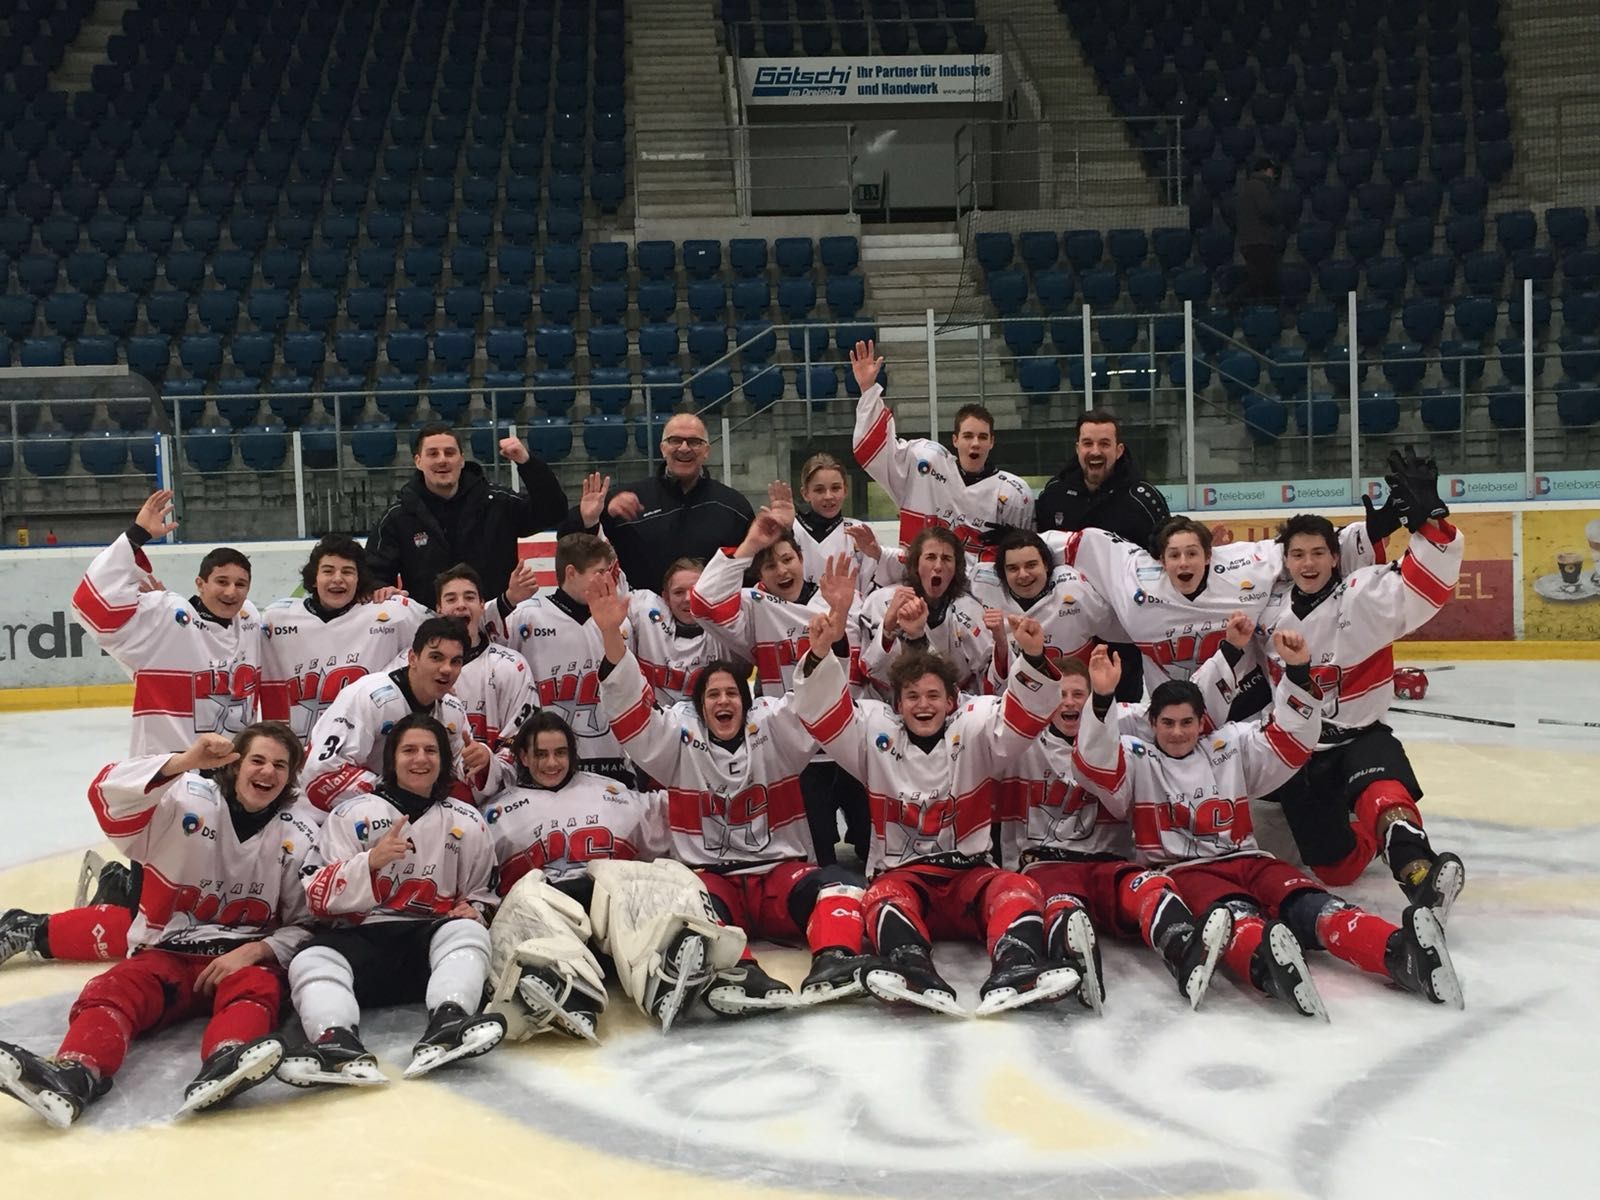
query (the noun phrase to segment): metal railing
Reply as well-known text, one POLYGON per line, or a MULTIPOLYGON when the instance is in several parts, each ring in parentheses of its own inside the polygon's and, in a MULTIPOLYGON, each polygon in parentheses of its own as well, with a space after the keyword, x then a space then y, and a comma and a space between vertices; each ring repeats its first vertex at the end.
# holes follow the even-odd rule
POLYGON ((635 135, 631 176, 636 206, 669 201, 682 190, 657 178, 649 168, 660 166, 706 165, 725 166, 733 181, 737 216, 742 217, 774 213, 854 214, 855 169, 858 155, 855 126, 847 122, 793 122, 751 125, 655 127, 635 135), (808 140, 824 142, 822 147, 787 150, 771 144, 802 133, 808 140))

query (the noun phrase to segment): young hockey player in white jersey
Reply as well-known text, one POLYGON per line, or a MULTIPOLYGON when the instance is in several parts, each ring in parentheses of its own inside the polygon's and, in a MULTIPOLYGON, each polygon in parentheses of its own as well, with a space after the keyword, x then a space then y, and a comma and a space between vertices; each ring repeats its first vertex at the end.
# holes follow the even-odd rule
MULTIPOLYGON (((485 611, 480 574, 465 562, 443 572, 433 581, 440 615, 461 621, 469 639, 462 668, 452 692, 466 709, 473 740, 497 752, 505 752, 518 729, 538 709, 537 696, 526 658, 490 640, 485 628, 485 611)), ((487 780, 477 780, 481 792, 487 780)))
POLYGON ((927 524, 951 528, 974 561, 986 550, 986 539, 1005 526, 1033 527, 1033 495, 1028 485, 1015 475, 989 466, 988 459, 995 443, 993 418, 983 406, 969 403, 956 410, 950 450, 929 439, 898 439, 894 414, 883 404, 883 388, 876 381, 883 363, 872 342, 859 342, 851 353, 851 367, 861 388, 854 429, 854 455, 864 470, 887 491, 900 510, 900 541, 904 546, 927 524))
POLYGON ((1436 1002, 1460 1004, 1461 995, 1437 916, 1425 906, 1408 907, 1400 928, 1331 894, 1294 865, 1260 851, 1254 841, 1249 802, 1280 786, 1307 763, 1320 733, 1320 696, 1310 674, 1308 646, 1297 632, 1279 631, 1272 643, 1285 668, 1275 690, 1273 714, 1265 726, 1232 722, 1211 733, 1203 733, 1204 702, 1195 683, 1171 680, 1154 689, 1147 709, 1149 739, 1124 732, 1113 696, 1121 670, 1114 655, 1097 646, 1089 665, 1094 700, 1083 716, 1073 761, 1075 775, 1115 816, 1130 820, 1138 862, 1165 870, 1192 911, 1227 901, 1235 915, 1234 930, 1222 960, 1238 978, 1308 1015, 1327 1017, 1302 955, 1302 947, 1323 948, 1336 957, 1436 1002))
POLYGON ((813 962, 797 998, 786 985, 766 974, 748 951, 737 967, 721 973, 706 995, 712 1009, 728 1015, 839 998, 859 993, 862 952, 861 876, 836 865, 817 866, 800 778, 817 749, 788 698, 751 704, 746 663, 720 659, 703 670, 691 703, 664 712, 652 704, 650 691, 622 635, 624 600, 603 593, 595 602, 595 616, 605 641, 606 668, 601 690, 608 717, 632 760, 666 788, 674 857, 697 871, 721 919, 755 936, 805 939, 813 962))
POLYGON ((302 875, 309 909, 322 924, 289 966, 289 983, 308 1044, 289 1051, 278 1066, 279 1079, 296 1086, 381 1084, 388 1081, 359 1039, 360 1008, 425 1001, 430 1020, 403 1075, 412 1079, 453 1061, 487 1053, 505 1036, 504 1017, 480 1011, 488 970, 490 940, 487 925, 498 900, 493 890, 494 850, 487 826, 478 811, 451 798, 451 738, 444 726, 425 711, 401 716, 384 741, 382 779, 374 790, 342 802, 322 825, 302 875))
POLYGON ((504 620, 505 643, 528 661, 541 707, 559 711, 577 735, 581 769, 612 777, 630 786, 637 781, 604 717, 599 701, 600 636, 590 617, 589 604, 593 590, 603 582, 612 584, 618 572, 616 553, 607 541, 593 534, 575 533, 562 536, 556 544, 555 571, 559 585, 554 591, 524 600, 504 620))
POLYGON ((368 674, 388 668, 407 649, 416 628, 430 615, 426 609, 399 594, 375 601, 363 546, 344 534, 327 534, 315 544, 300 575, 305 595, 276 600, 263 611, 262 714, 287 723, 305 741, 319 718, 346 685, 368 674))
MULTIPOLYGON (((974 572, 973 595, 985 606, 984 621, 994 638, 994 651, 986 682, 989 691, 1001 690, 1018 651, 1005 631, 1008 615, 1025 615, 1038 622, 1045 634, 1045 655, 1054 661, 1064 658, 1086 659, 1097 638, 1115 640, 1123 634, 1105 598, 1071 566, 1059 564, 1047 538, 1031 531, 1009 531, 999 540, 994 561, 980 564, 974 572)), ((1059 533, 1048 538, 1066 540, 1059 533)))
POLYGON ((831 454, 819 453, 809 456, 800 468, 800 495, 810 510, 797 512, 793 530, 806 578, 814 582, 820 579, 828 561, 843 553, 850 556, 857 570, 858 590, 864 597, 878 586, 901 578, 902 567, 893 551, 883 551, 870 524, 843 516, 842 511, 848 495, 848 482, 842 465, 831 454), (877 578, 882 568, 884 579, 877 578))
POLYGON ((106 1094, 134 1038, 186 1017, 206 1015, 201 1071, 188 1086, 180 1113, 213 1106, 272 1075, 285 1050, 277 1028, 286 965, 308 936, 309 915, 298 877, 315 832, 295 803, 294 779, 301 753, 300 741, 282 724, 266 722, 249 726, 231 739, 205 732, 183 753, 140 756, 105 766, 90 785, 89 801, 104 834, 147 868, 138 914, 131 933, 132 956, 87 983, 70 1010, 68 1030, 56 1054, 48 1059, 0 1041, 0 1090, 20 1100, 58 1128, 71 1124, 92 1101, 106 1094))
MULTIPOLYGON (((1322 692, 1322 733, 1311 763, 1268 798, 1281 805, 1303 861, 1320 880, 1334 886, 1353 884, 1377 854, 1382 856, 1410 903, 1432 907, 1443 922, 1465 883, 1465 870, 1458 855, 1433 851, 1417 807, 1423 793, 1403 747, 1384 720, 1394 695, 1393 642, 1425 625, 1453 595, 1465 549, 1461 533, 1444 520, 1449 511, 1438 496, 1436 465, 1418 459, 1409 449, 1391 454, 1390 490, 1412 535, 1399 562, 1340 573, 1337 534, 1326 517, 1295 515, 1279 531, 1290 578, 1274 588, 1262 614, 1254 648, 1263 653, 1277 630, 1298 631, 1311 648, 1311 671, 1322 692)), ((1283 667, 1275 655, 1270 662, 1275 676, 1283 667)))
POLYGON ((136 756, 176 752, 191 744, 199 732, 216 732, 230 737, 256 720, 262 651, 260 614, 248 598, 251 575, 250 561, 236 549, 213 549, 203 560, 190 598, 157 587, 144 546, 178 528, 172 517, 173 491, 160 489, 146 500, 130 527, 94 559, 72 597, 72 610, 100 647, 132 676, 134 688, 130 753, 136 756))
POLYGON ((380 781, 387 734, 397 721, 413 712, 428 712, 440 721, 451 743, 451 776, 459 781, 456 793, 460 799, 484 799, 498 792, 513 772, 511 766, 494 757, 487 745, 472 739, 466 707, 451 692, 461 671, 469 638, 461 622, 454 619, 434 616, 416 629, 405 667, 365 677, 346 687, 314 726, 300 785, 318 813, 327 813, 343 801, 370 791, 380 781), (487 779, 481 787, 471 781, 487 779))
POLYGON ((797 712, 828 755, 865 785, 874 827, 868 868, 874 876, 864 899, 869 929, 882 965, 868 970, 863 981, 877 996, 963 1016, 952 988, 932 969, 931 944, 933 936, 979 936, 987 945, 994 968, 980 990, 979 1016, 1062 996, 1078 984, 1079 975, 1064 963, 1046 960, 1043 936, 1043 896, 1033 881, 994 866, 990 858, 991 826, 998 812, 997 779, 1004 759, 1020 752, 1042 732, 1060 701, 1060 673, 1043 655, 1043 636, 1036 622, 1016 617, 1012 630, 1022 650, 1005 697, 981 697, 960 706, 954 665, 934 654, 904 654, 890 672, 895 708, 874 700, 853 701, 840 660, 830 651, 847 619, 854 579, 829 571, 822 580, 830 611, 815 618, 793 701, 797 712))
POLYGON ((984 609, 971 594, 968 584, 966 555, 952 531, 930 526, 914 536, 906 552, 907 584, 877 589, 862 600, 859 613, 863 669, 882 695, 888 694, 888 676, 894 662, 907 650, 935 652, 956 665, 961 690, 975 693, 991 663, 995 648, 994 638, 984 622, 984 609))

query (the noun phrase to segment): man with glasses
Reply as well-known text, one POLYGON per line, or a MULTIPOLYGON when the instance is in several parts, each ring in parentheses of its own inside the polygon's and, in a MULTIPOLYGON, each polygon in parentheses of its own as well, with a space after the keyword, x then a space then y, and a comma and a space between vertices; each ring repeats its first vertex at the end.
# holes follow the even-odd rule
POLYGON ((623 570, 629 580, 648 582, 663 579, 670 564, 683 556, 708 560, 721 547, 739 544, 755 515, 744 495, 709 476, 704 468, 712 450, 704 423, 694 414, 679 413, 666 423, 660 445, 663 463, 656 476, 610 488, 608 479, 605 505, 592 525, 577 506, 570 510, 558 533, 603 532, 614 548, 623 570))

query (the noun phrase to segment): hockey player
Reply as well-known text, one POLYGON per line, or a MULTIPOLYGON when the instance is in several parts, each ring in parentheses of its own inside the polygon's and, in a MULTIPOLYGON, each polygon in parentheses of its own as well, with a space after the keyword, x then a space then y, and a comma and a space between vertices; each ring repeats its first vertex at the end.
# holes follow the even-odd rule
POLYGON ((463 780, 456 787, 460 799, 485 799, 499 790, 513 773, 510 766, 495 758, 487 745, 472 738, 466 708, 452 692, 462 668, 469 637, 460 620, 434 616, 417 627, 405 666, 360 679, 342 690, 314 728, 301 781, 306 797, 319 813, 327 813, 343 801, 372 790, 381 779, 386 734, 401 717, 422 711, 436 717, 447 732, 451 748, 451 778, 463 780), (481 788, 467 781, 488 778, 481 788))
MULTIPOLYGON (((816 582, 820 578, 829 559, 841 554, 850 554, 857 569, 858 591, 864 596, 879 586, 878 572, 886 557, 870 524, 843 516, 842 510, 848 495, 848 485, 843 466, 831 454, 817 453, 807 458, 800 468, 800 495, 810 510, 798 512, 793 528, 806 579, 816 582)), ((893 562, 894 577, 899 578, 898 559, 893 562)), ((887 571, 883 583, 890 582, 887 571)))
MULTIPOLYGON (((1462 534, 1444 520, 1449 511, 1437 494, 1437 467, 1407 449, 1391 454, 1390 490, 1411 533, 1408 549, 1398 562, 1341 574, 1338 533, 1325 517, 1298 514, 1283 526, 1279 534, 1290 578, 1273 589, 1262 616, 1255 646, 1263 651, 1278 630, 1298 631, 1312 648, 1311 669, 1323 695, 1321 739, 1309 764, 1268 798, 1280 804, 1304 862, 1320 880, 1336 887, 1354 882, 1377 854, 1383 858, 1410 903, 1432 908, 1443 922, 1463 887, 1466 872, 1458 855, 1433 851, 1417 808, 1423 792, 1401 743, 1383 720, 1394 695, 1393 641, 1422 627, 1453 595, 1464 551, 1462 534)), ((1273 674, 1283 670, 1282 660, 1272 656, 1273 674)))
POLYGON ((1289 1002, 1305 1015, 1327 1017, 1302 955, 1302 946, 1318 948, 1435 1002, 1461 1004, 1461 993, 1436 914, 1420 904, 1407 908, 1400 928, 1331 894, 1295 866, 1258 850, 1253 835, 1248 801, 1280 786, 1309 761, 1320 732, 1320 697, 1311 676, 1308 645, 1298 632, 1279 630, 1272 643, 1285 668, 1275 690, 1272 719, 1264 726, 1230 722, 1211 734, 1202 733, 1204 702, 1195 683, 1171 680, 1154 690, 1148 708, 1150 740, 1123 733, 1113 698, 1120 672, 1115 655, 1097 646, 1089 665, 1094 700, 1083 718, 1072 764, 1079 779, 1115 816, 1130 820, 1139 863, 1166 870, 1191 910, 1226 901, 1235 914, 1234 930, 1222 959, 1232 972, 1266 994, 1289 1002))
POLYGON ((988 946, 994 968, 981 988, 980 1016, 1062 996, 1078 984, 1078 974, 1065 964, 1045 959, 1042 895, 1034 882, 993 865, 989 855, 992 822, 997 812, 996 779, 1004 759, 1019 752, 1043 731, 1060 700, 1060 674, 1043 654, 1043 631, 1031 619, 1013 618, 1012 632, 1021 650, 1005 697, 982 697, 959 706, 954 665, 934 654, 904 654, 890 672, 895 708, 873 700, 853 701, 842 664, 827 648, 836 643, 847 619, 854 579, 831 569, 822 580, 830 611, 814 618, 793 704, 827 754, 864 784, 870 797, 873 831, 869 867, 874 877, 863 901, 873 941, 884 964, 865 973, 865 983, 877 995, 963 1016, 952 988, 932 969, 932 936, 980 936, 988 946))
POLYGON ((103 832, 147 869, 138 916, 130 932, 131 956, 87 983, 70 1010, 69 1028, 56 1054, 48 1059, 0 1041, 0 1090, 20 1100, 58 1128, 71 1124, 91 1102, 107 1092, 134 1038, 191 1015, 209 1015, 201 1046, 203 1068, 188 1086, 180 1113, 215 1105, 271 1076, 285 1050, 276 1030, 285 966, 310 933, 302 926, 309 918, 298 875, 315 833, 294 802, 294 779, 302 744, 286 726, 267 722, 250 725, 231 739, 204 732, 182 753, 137 756, 103 768, 89 787, 89 801, 103 832))
POLYGON ((477 810, 450 798, 452 739, 444 726, 424 710, 401 716, 384 742, 382 779, 375 789, 342 802, 323 824, 304 868, 303 887, 313 916, 330 924, 318 929, 289 966, 289 984, 308 1044, 284 1055, 277 1072, 283 1081, 304 1088, 326 1083, 364 1085, 388 1082, 358 1038, 361 1007, 426 1002, 430 1020, 404 1076, 417 1077, 450 1062, 487 1053, 505 1036, 504 1017, 480 1011, 491 946, 486 922, 498 901, 493 890, 494 850, 486 824, 477 810))
MULTIPOLYGON (((521 725, 538 709, 537 695, 524 657, 490 640, 485 628, 485 610, 481 579, 474 567, 462 562, 440 574, 433 582, 441 616, 460 620, 469 637, 462 668, 452 691, 465 707, 473 739, 496 751, 506 750, 521 725)), ((480 791, 486 781, 479 781, 480 791)))
POLYGON ((1214 905, 1197 921, 1165 873, 1133 864, 1128 826, 1109 812, 1079 783, 1071 762, 1082 713, 1090 698, 1089 671, 1077 657, 1053 659, 1062 676, 1062 700, 1045 732, 1020 755, 1006 762, 1002 786, 1008 838, 1005 866, 1016 866, 1039 886, 1045 898, 1045 939, 1048 958, 1069 962, 1080 974, 1079 1000, 1098 1012, 1105 994, 1097 938, 1099 930, 1143 942, 1158 953, 1191 1007, 1198 1007, 1232 931, 1232 913, 1225 905, 1214 905))
POLYGON ((917 533, 907 549, 908 583, 899 586, 879 588, 862 600, 859 616, 863 671, 885 695, 892 663, 906 650, 933 651, 956 665, 961 690, 976 692, 994 656, 994 638, 984 622, 983 607, 973 598, 968 585, 966 555, 952 531, 932 525, 917 533))
POLYGON ((287 723, 306 741, 320 717, 346 685, 372 672, 385 669, 404 653, 416 629, 429 614, 425 608, 401 595, 375 602, 363 547, 347 535, 327 534, 315 544, 300 574, 305 596, 281 599, 269 605, 262 615, 263 649, 261 700, 264 716, 287 723))
POLYGON ((533 596, 519 604, 505 620, 505 643, 528 661, 541 706, 559 711, 578 737, 580 768, 633 786, 637 781, 601 711, 599 701, 600 636, 590 616, 589 603, 596 586, 616 580, 618 565, 615 551, 604 538, 587 532, 563 535, 556 544, 555 569, 559 586, 551 593, 533 596))
POLYGON ((985 549, 985 537, 1006 526, 1033 527, 1033 495, 1027 484, 1018 477, 988 465, 994 442, 994 419, 982 405, 966 404, 956 411, 950 450, 928 439, 901 440, 897 436, 894 414, 883 403, 883 388, 877 381, 884 360, 877 356, 874 342, 858 342, 851 354, 851 367, 860 389, 854 432, 854 454, 861 467, 888 492, 900 511, 900 542, 907 545, 920 529, 930 524, 952 528, 973 560, 985 549))
POLYGON ((1121 635, 1121 629, 1104 597, 1074 567, 1058 563, 1044 536, 1029 531, 1008 531, 999 541, 994 562, 980 564, 974 573, 973 592, 985 608, 983 622, 994 638, 994 651, 986 682, 991 691, 1001 690, 1017 652, 1006 632, 1008 615, 1025 615, 1038 622, 1045 633, 1045 655, 1053 660, 1072 658, 1086 660, 1096 638, 1113 639, 1121 635))
POLYGON ((746 663, 721 659, 704 668, 691 703, 665 712, 653 706, 649 689, 623 637, 625 603, 605 588, 595 602, 595 618, 604 639, 606 663, 601 692, 607 714, 631 758, 666 787, 674 856, 698 873, 721 920, 753 935, 805 939, 813 961, 797 999, 786 985, 768 975, 747 950, 739 966, 721 973, 706 995, 714 1011, 728 1015, 845 997, 861 991, 862 944, 861 877, 837 865, 817 866, 799 778, 817 749, 787 698, 752 705, 746 663))

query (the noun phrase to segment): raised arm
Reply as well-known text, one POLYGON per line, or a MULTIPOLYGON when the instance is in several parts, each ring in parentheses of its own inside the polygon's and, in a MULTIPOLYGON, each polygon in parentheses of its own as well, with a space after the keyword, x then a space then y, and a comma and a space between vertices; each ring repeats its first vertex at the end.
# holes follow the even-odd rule
POLYGON ((173 782, 186 771, 216 769, 238 759, 230 739, 219 734, 202 733, 190 747, 179 754, 141 756, 106 765, 90 784, 88 791, 89 802, 103 833, 122 849, 139 859, 141 846, 147 841, 160 804, 173 782))
POLYGON ((743 605, 741 592, 745 571, 760 552, 778 541, 793 523, 794 511, 791 503, 776 501, 756 514, 743 540, 730 556, 725 549, 719 549, 706 565, 690 593, 690 611, 701 621, 716 627, 722 641, 748 654, 754 646, 755 634, 750 615, 743 605))
POLYGON ((501 455, 516 465, 522 488, 511 500, 516 534, 527 535, 552 528, 563 520, 567 509, 567 497, 556 475, 542 459, 532 454, 519 438, 509 437, 500 440, 498 448, 501 455))
POLYGON ((839 569, 841 559, 830 560, 819 585, 830 606, 828 612, 813 617, 808 632, 810 646, 795 674, 795 689, 789 701, 808 733, 815 738, 824 753, 861 782, 867 779, 867 747, 866 724, 861 710, 850 695, 847 662, 832 651, 845 636, 851 596, 855 586, 853 571, 839 569))
POLYGON ((1118 723, 1119 706, 1115 702, 1115 694, 1121 673, 1120 656, 1099 645, 1093 652, 1088 665, 1092 693, 1091 702, 1083 711, 1073 755, 1073 767, 1085 787, 1099 798, 1109 812, 1120 819, 1126 819, 1134 799, 1132 780, 1128 770, 1118 723))
POLYGON ((173 491, 160 489, 148 498, 127 530, 94 558, 74 592, 71 603, 74 612, 104 651, 122 660, 169 604, 182 601, 176 594, 151 589, 154 582, 151 563, 142 548, 150 541, 164 536, 178 527, 172 517, 173 491))
POLYGON ((897 504, 901 503, 916 465, 907 443, 898 438, 894 414, 883 402, 884 388, 877 382, 884 359, 877 355, 874 341, 857 342, 850 355, 851 368, 860 387, 853 437, 853 450, 856 460, 872 479, 886 489, 897 504))
POLYGON ((1240 732, 1241 759, 1250 798, 1263 796, 1284 784, 1309 762, 1320 737, 1322 696, 1310 674, 1308 646, 1303 636, 1296 631, 1280 630, 1272 637, 1273 649, 1285 664, 1284 672, 1275 688, 1271 718, 1260 728, 1235 725, 1228 728, 1240 732))

